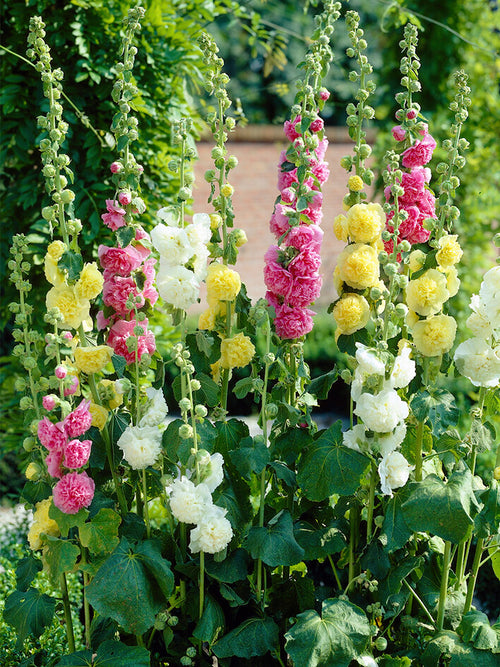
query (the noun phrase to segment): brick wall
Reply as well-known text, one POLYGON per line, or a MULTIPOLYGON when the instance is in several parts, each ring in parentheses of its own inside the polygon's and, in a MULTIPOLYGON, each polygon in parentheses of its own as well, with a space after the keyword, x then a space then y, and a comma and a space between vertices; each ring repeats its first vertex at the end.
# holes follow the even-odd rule
MULTIPOLYGON (((229 152, 237 157, 239 164, 228 176, 235 189, 233 200, 235 215, 235 226, 244 229, 249 243, 241 248, 236 267, 246 285, 249 296, 254 300, 265 295, 263 276, 263 258, 268 246, 276 241, 269 230, 269 221, 278 192, 277 185, 277 164, 281 150, 287 145, 283 140, 282 127, 267 127, 258 126, 246 128, 232 136, 228 146, 229 152)), ((323 207, 324 215, 322 225, 324 236, 322 251, 322 264, 323 286, 320 298, 316 306, 325 307, 336 298, 332 282, 332 275, 338 255, 345 245, 332 234, 333 217, 342 212, 342 199, 346 192, 347 174, 339 165, 341 157, 352 152, 352 143, 342 128, 328 128, 327 135, 330 142, 326 156, 330 169, 330 177, 323 187, 323 207)), ((213 142, 202 142, 198 145, 199 159, 195 167, 194 212, 211 212, 211 208, 206 204, 210 189, 203 177, 205 170, 213 167, 210 156, 213 142)))

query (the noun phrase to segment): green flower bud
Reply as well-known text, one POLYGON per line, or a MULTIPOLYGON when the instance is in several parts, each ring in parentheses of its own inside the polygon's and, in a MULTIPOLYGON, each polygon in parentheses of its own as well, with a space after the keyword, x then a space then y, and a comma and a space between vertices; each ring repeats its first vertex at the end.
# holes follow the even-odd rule
POLYGON ((193 437, 193 429, 191 425, 187 424, 184 424, 179 427, 179 437, 182 439, 188 439, 193 437))
POLYGON ((190 409, 191 405, 191 401, 186 396, 179 401, 179 406, 181 410, 182 413, 186 412, 190 409))
POLYGON ((25 451, 29 452, 33 450, 36 445, 36 441, 34 437, 29 436, 23 440, 23 447, 25 451))

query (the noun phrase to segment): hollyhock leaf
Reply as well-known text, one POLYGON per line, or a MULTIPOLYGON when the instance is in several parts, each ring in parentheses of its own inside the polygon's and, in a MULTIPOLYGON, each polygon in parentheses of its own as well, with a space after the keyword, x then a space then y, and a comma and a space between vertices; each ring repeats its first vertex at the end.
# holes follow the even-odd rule
POLYGON ((467 643, 471 643, 475 648, 483 650, 495 650, 498 646, 498 639, 494 628, 491 627, 488 617, 481 611, 474 609, 465 614, 462 618, 461 622, 457 629, 457 633, 461 636, 463 641, 467 643))
POLYGON ((308 202, 306 198, 304 197, 299 197, 298 202, 297 200, 296 208, 297 212, 301 212, 307 209, 308 207, 308 202))
POLYGON ((484 538, 498 534, 500 519, 500 486, 494 478, 490 483, 490 487, 480 495, 480 499, 483 504, 481 511, 475 518, 475 532, 478 537, 484 538))
POLYGON ((346 545, 346 541, 344 536, 337 526, 333 522, 325 527, 319 527, 305 521, 300 521, 294 524, 294 534, 298 544, 304 549, 303 561, 316 560, 341 551, 346 545))
POLYGON ((70 529, 74 527, 78 527, 84 524, 90 512, 84 508, 80 509, 76 514, 67 514, 63 512, 52 503, 49 508, 48 516, 56 522, 61 532, 62 537, 67 537, 70 529))
POLYGON ((281 565, 289 566, 300 562, 304 555, 304 550, 295 539, 291 514, 287 511, 282 511, 264 527, 251 527, 244 544, 254 559, 260 559, 269 566, 274 567, 281 565))
POLYGON ((161 556, 161 546, 158 541, 151 539, 140 543, 134 551, 154 578, 155 578, 159 588, 167 600, 172 593, 174 588, 174 576, 170 567, 170 562, 161 556))
POLYGON ((404 559, 399 561, 398 565, 391 570, 386 578, 379 583, 378 598, 387 610, 387 617, 391 618, 400 614, 403 610, 410 593, 406 587, 403 588, 403 580, 412 572, 422 565, 423 561, 423 557, 415 557, 409 556, 404 559))
POLYGON ((119 541, 118 532, 118 528, 121 522, 120 516, 110 508, 101 508, 91 521, 84 524, 79 527, 80 540, 83 546, 88 547, 91 553, 96 554, 103 552, 111 552, 117 545, 119 541))
POLYGON ((293 171, 296 167, 297 166, 293 163, 288 161, 286 161, 281 164, 281 171, 286 173, 287 172, 293 171))
POLYGON ((441 656, 443 655, 447 657, 449 667, 497 667, 498 663, 498 656, 489 651, 479 650, 468 644, 464 644, 460 639, 459 635, 454 632, 445 630, 440 633, 431 640, 427 645, 420 658, 423 667, 433 667, 441 662, 441 656))
POLYGON ((279 646, 278 627, 276 623, 270 618, 252 618, 247 620, 223 637, 213 645, 212 649, 215 655, 219 658, 227 658, 233 656, 250 659, 252 657, 264 655, 270 651, 278 650, 279 646))
POLYGON ((83 259, 81 254, 70 251, 65 251, 58 262, 57 267, 59 270, 67 272, 67 279, 70 284, 77 281, 83 268, 83 259))
POLYGON ((31 554, 20 560, 16 568, 16 587, 18 591, 24 592, 28 590, 31 583, 39 571, 41 571, 43 566, 42 561, 38 558, 36 558, 31 554))
POLYGON ((243 478, 247 480, 251 479, 252 473, 260 474, 270 461, 270 456, 269 451, 262 439, 249 437, 242 440, 238 449, 230 451, 229 455, 234 465, 243 478))
POLYGON ((135 667, 150 667, 150 654, 148 650, 142 647, 133 646, 129 646, 119 641, 113 640, 105 640, 99 647, 95 656, 89 651, 79 651, 63 658, 55 665, 57 667, 129 667, 132 665, 135 667))
POLYGON ((474 516, 477 512, 478 506, 472 487, 472 473, 468 470, 454 472, 446 483, 433 473, 420 482, 411 483, 409 499, 402 504, 402 511, 406 523, 411 530, 417 532, 427 532, 457 544, 470 534, 474 516))
POLYGON ((116 230, 116 236, 119 244, 121 248, 127 247, 132 241, 135 237, 135 228, 127 226, 123 226, 116 230))
POLYGON ((238 399, 242 399, 250 392, 254 390, 254 382, 252 377, 246 377, 236 382, 233 390, 235 395, 238 399))
POLYGON ((227 422, 217 422, 215 425, 218 433, 215 445, 215 450, 221 453, 226 460, 230 451, 237 448, 239 446, 239 442, 249 435, 248 425, 244 422, 233 418, 228 420, 227 422))
POLYGON ((338 373, 335 369, 331 371, 316 378, 312 380, 308 388, 308 392, 314 395, 319 399, 322 400, 326 399, 331 388, 338 376, 338 373))
POLYGON ((292 617, 298 613, 305 611, 315 605, 315 588, 313 580, 309 577, 303 576, 303 572, 294 571, 288 579, 281 581, 273 587, 270 593, 269 612, 273 617, 283 618, 292 617))
POLYGON ((432 430, 435 435, 440 436, 450 426, 455 426, 458 422, 459 414, 459 410, 456 405, 454 397, 451 393, 443 389, 438 388, 430 391, 425 390, 417 393, 410 402, 410 406, 417 420, 422 421, 428 418, 432 426, 432 430))
POLYGON ((222 582, 231 584, 245 579, 248 573, 248 554, 246 550, 242 548, 238 548, 227 556, 221 563, 214 560, 205 560, 205 570, 210 576, 222 582))
POLYGON ((181 441, 179 434, 179 429, 183 422, 181 419, 176 419, 168 424, 167 429, 163 432, 162 439, 162 447, 168 458, 172 463, 176 463, 179 460, 178 451, 181 441))
POLYGON ((212 359, 212 352, 214 348, 215 339, 211 334, 205 331, 198 331, 195 335, 196 343, 198 350, 204 354, 208 358, 210 363, 214 363, 217 359, 212 359))
POLYGON ((3 614, 4 621, 15 628, 17 636, 16 648, 20 650, 27 636, 32 635, 36 638, 40 636, 46 627, 51 624, 54 614, 56 601, 46 594, 42 594, 38 589, 30 588, 26 591, 15 591, 6 598, 3 614))
POLYGON ((49 497, 52 495, 52 487, 47 482, 39 480, 41 481, 27 481, 24 486, 20 498, 21 502, 24 501, 36 506, 36 503, 49 497))
POLYGON ((342 439, 342 424, 340 420, 323 433, 303 454, 298 465, 298 484, 308 499, 314 501, 321 501, 335 493, 342 495, 352 495, 358 487, 362 476, 369 464, 369 459, 361 453, 341 445, 342 439))
POLYGON ((59 582, 60 577, 63 573, 72 571, 75 567, 77 559, 80 554, 80 548, 68 540, 56 538, 51 536, 46 536, 47 546, 44 552, 44 559, 47 564, 51 581, 54 585, 59 582))
POLYGON ((117 354, 113 354, 111 360, 113 366, 118 378, 124 378, 124 372, 126 368, 127 364, 125 358, 117 354))
POLYGON ((300 454, 313 442, 313 438, 308 429, 296 428, 292 428, 279 435, 275 440, 271 449, 272 455, 280 457, 285 463, 290 464, 294 463, 300 454))
POLYGON ((210 407, 214 407, 218 403, 219 395, 219 386, 207 375, 202 373, 198 373, 196 377, 200 383, 202 391, 206 400, 206 404, 210 407))
POLYGON ((408 499, 409 491, 408 485, 394 494, 387 504, 382 527, 381 539, 385 545, 385 549, 389 554, 404 546, 412 534, 405 521, 401 506, 408 499))
POLYGON ((127 145, 129 141, 127 135, 123 135, 118 138, 116 146, 116 150, 117 152, 121 152, 127 145))
POLYGON ((285 648, 295 664, 305 667, 348 667, 351 661, 362 655, 369 642, 371 635, 369 622, 363 610, 349 602, 331 598, 324 601, 322 605, 322 616, 312 609, 298 614, 296 622, 285 635, 286 642, 285 648))
POLYGON ((240 535, 245 531, 246 527, 252 520, 252 508, 248 496, 248 488, 247 484, 236 476, 229 473, 230 483, 219 487, 213 497, 214 504, 227 510, 227 518, 230 522, 235 534, 240 535))
POLYGON ((282 480, 287 486, 292 487, 297 487, 295 472, 288 467, 287 465, 280 461, 274 461, 270 463, 270 467, 275 471, 277 479, 282 480))
POLYGON ((110 618, 99 616, 94 616, 91 623, 90 630, 90 642, 91 648, 95 651, 101 643, 109 639, 114 639, 118 628, 117 622, 110 618))
POLYGON ((120 543, 100 568, 91 583, 85 588, 89 602, 99 614, 112 618, 127 632, 137 635, 145 632, 154 625, 156 613, 165 605, 165 598, 161 595, 157 580, 150 573, 140 557, 135 554, 126 538, 122 538, 120 543))
POLYGON ((370 571, 374 578, 380 581, 386 577, 391 567, 391 563, 388 556, 383 547, 380 540, 375 539, 370 542, 361 559, 360 562, 362 569, 370 571))
POLYGON ((207 596, 203 613, 196 626, 193 632, 193 636, 203 642, 207 642, 211 645, 225 629, 225 618, 222 609, 212 596, 207 596))

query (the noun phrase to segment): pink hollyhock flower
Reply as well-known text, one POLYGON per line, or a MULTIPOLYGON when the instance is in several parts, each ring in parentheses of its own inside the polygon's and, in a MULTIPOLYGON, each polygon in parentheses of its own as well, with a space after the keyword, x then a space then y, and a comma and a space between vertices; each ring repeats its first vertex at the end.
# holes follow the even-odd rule
POLYGON ((293 258, 288 267, 294 278, 301 276, 312 276, 319 268, 321 264, 321 258, 319 254, 310 248, 303 248, 300 253, 293 258))
POLYGON ((314 152, 317 158, 320 162, 324 160, 328 146, 328 140, 325 136, 319 143, 317 148, 316 148, 314 152))
POLYGON ((131 194, 128 192, 120 192, 118 196, 118 200, 121 205, 124 206, 130 205, 132 200, 131 194))
POLYGON ((280 170, 278 173, 278 181, 277 185, 279 190, 281 191, 285 189, 290 187, 294 183, 298 183, 297 176, 297 169, 293 169, 292 171, 286 172, 280 170))
POLYGON ((62 424, 61 423, 53 424, 47 417, 43 417, 38 424, 37 431, 38 437, 42 445, 50 451, 61 449, 67 443, 67 435, 62 424))
POLYGON ((328 100, 330 96, 330 92, 327 90, 323 88, 320 91, 319 96, 322 100, 326 101, 328 100))
POLYGON ((113 174, 118 173, 124 168, 120 162, 113 162, 110 166, 110 170, 113 174))
POLYGON ((136 247, 129 245, 123 248, 111 247, 100 245, 98 249, 98 254, 100 263, 103 269, 120 276, 125 277, 130 276, 131 273, 139 267, 145 258, 144 251, 149 254, 147 250, 141 246, 136 247))
POLYGON ((65 338, 67 340, 72 340, 73 338, 73 334, 71 332, 67 331, 66 330, 63 334, 63 338, 65 338))
POLYGON ((53 489, 53 497, 54 505, 63 512, 69 514, 76 514, 80 509, 88 507, 91 503, 95 492, 95 482, 84 472, 71 472, 62 477, 53 489))
POLYGON ((275 294, 283 296, 287 296, 291 288, 293 280, 291 273, 278 262, 278 254, 279 250, 278 246, 272 245, 265 254, 264 281, 268 289, 275 294))
POLYGON ((320 209, 312 209, 308 208, 301 213, 310 219, 309 220, 314 224, 318 226, 321 222, 323 217, 323 211, 320 209))
POLYGON ((75 394, 78 389, 79 385, 79 380, 77 376, 68 376, 66 380, 64 391, 64 396, 69 396, 75 394))
POLYGON ((288 302, 291 306, 303 308, 309 305, 319 297, 322 284, 322 278, 318 275, 314 276, 299 276, 295 278, 289 295, 288 296, 288 302))
POLYGON ((302 224, 292 228, 284 240, 285 245, 294 247, 298 249, 303 249, 308 248, 318 253, 320 252, 321 245, 323 237, 323 230, 318 225, 312 224, 310 225, 302 224))
POLYGON ((62 423, 66 433, 71 439, 79 436, 86 432, 90 428, 92 420, 92 416, 89 410, 90 400, 83 399, 77 408, 68 415, 65 418, 62 423))
POLYGON ((419 130, 419 134, 420 134, 425 137, 428 133, 428 124, 426 123, 421 123, 421 127, 419 130))
POLYGON ((296 129, 296 125, 301 122, 301 116, 299 115, 292 121, 286 120, 284 123, 284 132, 289 141, 292 142, 300 136, 296 129))
POLYGON ((422 140, 416 142, 402 153, 402 165, 407 168, 411 168, 423 166, 431 160, 433 152, 436 146, 436 142, 430 134, 426 134, 422 140))
POLYGON ((320 132, 324 127, 324 123, 323 119, 318 117, 314 120, 312 122, 310 126, 310 130, 315 133, 320 132))
POLYGON ((135 240, 138 241, 145 239, 150 240, 150 235, 141 227, 137 227, 136 230, 135 240))
POLYGON ((322 184, 326 182, 330 174, 330 169, 329 171, 328 162, 320 161, 312 165, 312 172, 316 177, 319 181, 322 184))
POLYGON ((397 125, 392 128, 391 132, 394 139, 399 142, 403 141, 405 139, 406 133, 405 129, 400 125, 397 125))
POLYGON ((290 204, 294 201, 295 197, 295 190, 289 187, 284 189, 281 193, 281 197, 282 201, 286 204, 290 204))
POLYGON ((64 454, 62 449, 56 449, 58 450, 53 450, 46 456, 45 461, 47 468, 48 472, 52 477, 60 479, 63 475, 62 464, 64 454))
POLYGON ((276 316, 274 322, 276 334, 283 339, 293 339, 302 337, 311 331, 313 327, 313 321, 312 317, 315 313, 309 309, 305 308, 293 308, 285 304, 276 308, 276 316))
POLYGON ((275 309, 275 311, 281 306, 283 302, 283 298, 276 294, 275 294, 268 290, 265 295, 266 300, 268 301, 269 305, 275 309))
POLYGON ((51 394, 52 395, 47 395, 42 398, 42 403, 45 410, 50 411, 55 408, 56 402, 56 398, 55 396, 51 394))
POLYGON ((111 307, 116 313, 124 315, 130 313, 131 309, 127 307, 127 301, 131 295, 135 298, 139 298, 137 305, 140 309, 144 304, 144 298, 142 294, 138 289, 136 284, 132 277, 123 277, 114 275, 110 279, 105 275, 105 280, 103 290, 103 303, 107 306, 111 307))
POLYGON ((58 365, 55 370, 55 376, 59 379, 64 379, 66 376, 68 371, 67 370, 63 365, 58 365))
POLYGON ((417 168, 419 169, 414 169, 409 172, 403 172, 401 184, 404 190, 404 195, 398 200, 404 205, 413 205, 425 190, 425 174, 423 169, 417 168))
POLYGON ((126 213, 124 209, 119 207, 118 202, 111 200, 106 200, 107 213, 100 215, 105 225, 109 227, 112 231, 116 231, 119 228, 125 226, 125 221, 124 217, 126 213))
POLYGON ((97 329, 100 331, 103 330, 109 326, 111 320, 110 319, 105 317, 103 311, 98 311, 96 318, 97 329))
POLYGON ((64 450, 64 460, 63 464, 66 468, 75 469, 83 467, 88 461, 90 456, 92 441, 90 440, 82 440, 74 439, 68 442, 64 450))
POLYGON ((145 330, 144 334, 137 337, 137 354, 139 361, 144 353, 152 354, 155 350, 155 338, 153 333, 147 329, 148 324, 148 320, 146 319, 139 323, 135 320, 126 321, 122 320, 117 321, 110 329, 107 344, 113 348, 116 354, 123 356, 128 364, 135 362, 135 350, 128 350, 126 342, 129 337, 134 335, 134 327, 139 324, 145 330))
POLYGON ((279 239, 284 233, 290 229, 289 216, 285 213, 293 213, 293 208, 285 206, 281 204, 277 204, 274 211, 270 221, 270 228, 272 233, 279 239))
POLYGON ((418 198, 415 203, 419 210, 420 214, 420 221, 426 218, 431 218, 435 217, 435 197, 429 190, 424 189, 418 198))

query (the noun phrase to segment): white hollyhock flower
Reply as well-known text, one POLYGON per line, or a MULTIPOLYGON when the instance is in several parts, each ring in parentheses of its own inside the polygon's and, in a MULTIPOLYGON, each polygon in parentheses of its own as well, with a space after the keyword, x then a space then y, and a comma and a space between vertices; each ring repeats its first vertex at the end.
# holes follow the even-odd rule
POLYGON ((157 215, 167 226, 178 227, 179 225, 179 216, 177 212, 174 212, 171 207, 163 207, 158 210, 157 215))
POLYGON ((396 357, 390 379, 392 386, 396 388, 401 388, 406 387, 415 376, 416 374, 416 366, 414 361, 410 359, 411 349, 407 346, 405 346, 399 355, 396 357))
POLYGON ((196 485, 184 476, 179 479, 175 480, 167 490, 170 496, 170 507, 173 515, 181 522, 195 524, 203 520, 207 513, 213 506, 211 493, 208 487, 203 483, 196 485))
POLYGON ((382 456, 386 456, 396 449, 404 440, 407 430, 406 422, 401 421, 392 433, 386 434, 379 434, 377 440, 377 448, 382 456))
POLYGON ((192 246, 195 247, 201 245, 206 246, 209 242, 211 238, 210 217, 208 214, 204 213, 193 214, 192 223, 185 228, 187 234, 192 246))
POLYGON ((486 341, 481 338, 471 338, 460 344, 455 351, 454 359, 456 367, 461 374, 469 379, 475 386, 492 387, 496 387, 500 382, 500 359, 497 353, 490 347, 486 341))
POLYGON ((381 489, 383 494, 391 496, 393 495, 392 491, 405 485, 408 480, 410 472, 414 469, 414 466, 410 465, 403 455, 399 451, 394 451, 384 457, 378 466, 378 470, 381 481, 381 489))
POLYGON ((211 493, 222 483, 224 477, 223 468, 224 461, 223 456, 219 453, 215 453, 210 455, 207 451, 206 456, 202 456, 199 461, 199 465, 201 481, 208 487, 211 493))
POLYGON ((152 387, 149 387, 145 389, 149 400, 145 414, 143 416, 139 422, 139 426, 157 426, 162 425, 168 412, 168 407, 166 403, 161 389, 156 389, 152 387))
POLYGON ((479 295, 481 302, 484 306, 486 316, 492 327, 496 330, 500 328, 500 266, 495 266, 484 275, 480 288, 479 295))
POLYGON ((214 554, 224 550, 232 538, 233 532, 230 522, 225 518, 226 510, 214 505, 213 505, 210 511, 205 514, 199 524, 191 531, 189 547, 192 553, 204 552, 214 554))
POLYGON ((200 283, 193 272, 183 266, 178 266, 172 265, 161 260, 156 279, 156 286, 161 297, 168 303, 177 308, 185 310, 197 301, 199 295, 200 283))
POLYGON ((369 430, 381 433, 387 433, 394 430, 398 423, 407 418, 409 411, 407 403, 400 398, 395 390, 391 389, 385 389, 376 395, 368 393, 364 393, 359 396, 354 412, 362 421, 369 430))
POLYGON ((192 249, 187 235, 184 229, 179 227, 167 226, 161 223, 154 227, 151 233, 152 244, 159 253, 161 258, 167 259, 169 264, 174 265, 183 265, 192 255, 192 249))
POLYGON ((356 342, 357 351, 355 356, 359 366, 358 367, 361 372, 367 375, 385 375, 385 365, 383 361, 377 357, 376 351, 367 347, 361 343, 356 342))
POLYGON ((162 434, 156 427, 146 426, 128 426, 124 431, 118 440, 117 444, 123 453, 123 457, 131 467, 136 470, 144 469, 154 464, 160 455, 161 449, 162 434))
POLYGON ((361 451, 360 444, 366 444, 366 438, 365 436, 366 428, 364 424, 356 424, 353 428, 348 430, 343 433, 343 445, 349 448, 357 451, 361 451))

